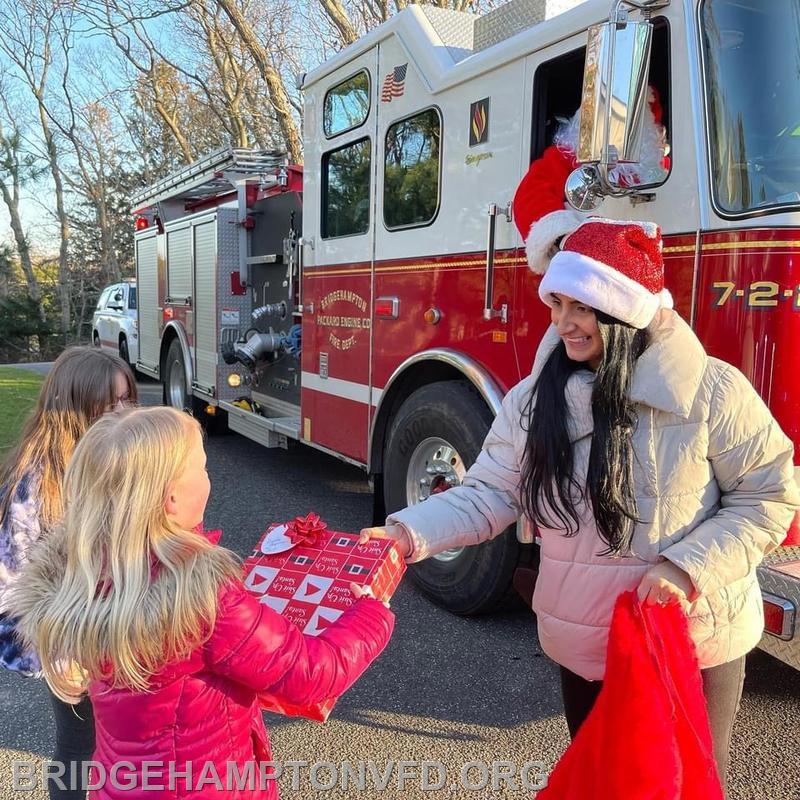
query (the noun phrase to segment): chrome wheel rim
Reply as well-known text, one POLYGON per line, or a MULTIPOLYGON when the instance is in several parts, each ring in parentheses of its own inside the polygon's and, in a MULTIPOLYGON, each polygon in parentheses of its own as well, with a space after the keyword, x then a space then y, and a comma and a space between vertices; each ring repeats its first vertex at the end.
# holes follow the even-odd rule
MULTIPOLYGON (((408 504, 413 505, 423 502, 431 496, 448 490, 461 484, 463 477, 467 471, 462 458, 454 446, 441 437, 429 437, 420 442, 414 450, 409 461, 406 480, 406 495, 408 504)), ((463 546, 438 553, 433 558, 442 562, 450 562, 459 557, 463 551, 463 546)))

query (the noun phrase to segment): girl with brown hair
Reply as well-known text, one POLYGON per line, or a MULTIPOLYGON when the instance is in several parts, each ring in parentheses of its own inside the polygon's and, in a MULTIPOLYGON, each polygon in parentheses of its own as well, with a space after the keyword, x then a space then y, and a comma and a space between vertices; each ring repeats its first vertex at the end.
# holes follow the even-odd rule
MULTIPOLYGON (((0 466, 0 666, 27 675, 39 675, 40 667, 37 655, 21 646, 15 630, 15 619, 6 612, 7 598, 34 546, 62 517, 62 481, 67 464, 78 441, 93 423, 106 412, 135 403, 137 399, 136 383, 130 368, 118 356, 92 348, 74 347, 64 351, 54 363, 44 382, 35 410, 21 431, 19 442, 0 466)), ((67 764, 90 759, 94 746, 94 724, 91 706, 86 697, 75 704, 67 704, 51 693, 56 725, 56 749, 54 760, 67 764)), ((60 800, 83 797, 83 793, 60 790, 51 782, 49 795, 60 800)))

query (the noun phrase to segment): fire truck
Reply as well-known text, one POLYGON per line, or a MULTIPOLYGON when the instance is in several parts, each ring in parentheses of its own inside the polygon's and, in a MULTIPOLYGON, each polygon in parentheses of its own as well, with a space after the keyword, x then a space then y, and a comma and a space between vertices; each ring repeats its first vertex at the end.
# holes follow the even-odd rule
MULTIPOLYGON (((800 85, 796 78, 800 0, 614 0, 609 15, 609 0, 513 0, 482 16, 413 4, 299 80, 304 100, 304 167, 289 164, 280 152, 222 149, 149 187, 134 197, 140 341, 137 369, 163 382, 165 401, 272 448, 300 442, 367 470, 374 488, 376 517, 457 485, 476 456, 506 391, 529 373, 538 342, 549 321, 513 220, 512 194, 530 164, 551 143, 560 123, 580 110, 579 168, 568 180, 565 194, 576 208, 600 208, 603 216, 655 221, 662 227, 667 284, 679 311, 711 353, 742 369, 800 450, 800 389, 794 348, 800 337, 800 85), (669 172, 658 185, 619 186, 613 180, 615 163, 635 160, 648 85, 659 91, 671 154, 669 172)), ((536 572, 535 532, 523 524, 480 546, 449 551, 413 567, 412 578, 428 596, 457 614, 475 614, 495 607, 536 572)), ((768 555, 760 570, 767 622, 762 648, 800 669, 800 542, 795 524, 784 547, 768 555)))

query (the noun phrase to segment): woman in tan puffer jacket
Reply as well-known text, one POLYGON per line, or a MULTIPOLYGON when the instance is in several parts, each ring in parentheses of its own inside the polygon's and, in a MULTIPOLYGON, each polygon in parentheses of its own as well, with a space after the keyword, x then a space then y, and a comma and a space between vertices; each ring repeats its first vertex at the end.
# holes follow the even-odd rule
POLYGON ((745 654, 759 642, 763 627, 763 610, 755 571, 764 554, 780 544, 800 503, 793 473, 793 447, 746 378, 732 366, 707 355, 690 327, 675 313, 663 280, 660 231, 653 225, 590 219, 569 235, 547 269, 538 292, 551 311, 553 323, 541 343, 531 375, 508 393, 477 460, 460 486, 389 516, 386 528, 366 529, 363 534, 397 538, 411 563, 456 546, 474 545, 498 535, 524 513, 537 525, 541 539, 541 562, 533 602, 542 649, 560 665, 566 717, 573 736, 593 705, 604 676, 608 633, 614 602, 621 592, 636 589, 643 602, 680 602, 685 606, 702 673, 718 766, 724 781, 732 725, 742 691, 745 654))

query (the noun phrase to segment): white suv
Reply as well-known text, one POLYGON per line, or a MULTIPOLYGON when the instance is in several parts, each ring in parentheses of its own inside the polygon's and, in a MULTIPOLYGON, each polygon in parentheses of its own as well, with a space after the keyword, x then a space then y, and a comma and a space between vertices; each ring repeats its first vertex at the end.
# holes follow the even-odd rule
POLYGON ((116 352, 134 369, 138 358, 138 322, 136 280, 129 280, 106 287, 101 294, 93 318, 93 326, 92 341, 95 346, 116 352))

